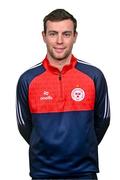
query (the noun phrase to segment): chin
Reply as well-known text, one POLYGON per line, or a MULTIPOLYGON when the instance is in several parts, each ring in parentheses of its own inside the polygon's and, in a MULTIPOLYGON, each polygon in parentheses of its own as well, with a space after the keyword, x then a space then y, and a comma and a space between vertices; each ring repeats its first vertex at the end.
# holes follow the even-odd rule
POLYGON ((63 55, 59 56, 61 55, 55 56, 54 55, 54 59, 59 60, 57 61, 61 61, 67 58, 68 58, 69 55, 65 54, 67 55, 63 55))

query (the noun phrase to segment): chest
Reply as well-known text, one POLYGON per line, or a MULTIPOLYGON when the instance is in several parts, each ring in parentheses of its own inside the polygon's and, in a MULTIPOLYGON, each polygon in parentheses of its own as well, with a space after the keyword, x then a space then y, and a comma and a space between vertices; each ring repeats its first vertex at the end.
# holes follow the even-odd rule
POLYGON ((94 109, 95 95, 95 88, 93 80, 90 77, 83 73, 79 71, 75 70, 71 70, 63 74, 62 73, 54 74, 50 72, 46 72, 32 80, 32 81, 29 86, 29 94, 28 94, 30 110, 33 113, 43 113, 56 112, 73 111, 92 110, 94 109))

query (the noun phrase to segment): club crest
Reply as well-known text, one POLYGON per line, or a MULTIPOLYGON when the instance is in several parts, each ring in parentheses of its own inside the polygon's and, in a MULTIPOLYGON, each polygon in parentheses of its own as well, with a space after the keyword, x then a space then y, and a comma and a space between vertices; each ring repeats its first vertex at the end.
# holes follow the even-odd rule
POLYGON ((83 89, 79 88, 76 88, 72 90, 71 95, 72 99, 75 101, 82 101, 85 97, 85 93, 83 89))

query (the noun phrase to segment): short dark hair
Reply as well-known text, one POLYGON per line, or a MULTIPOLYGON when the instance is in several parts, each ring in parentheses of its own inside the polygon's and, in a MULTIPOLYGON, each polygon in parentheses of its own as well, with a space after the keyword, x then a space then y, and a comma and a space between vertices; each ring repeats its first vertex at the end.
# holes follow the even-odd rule
POLYGON ((43 21, 44 27, 44 31, 46 34, 46 28, 47 30, 46 24, 48 20, 54 22, 65 20, 69 19, 73 22, 74 26, 74 34, 76 32, 77 24, 77 20, 73 17, 74 16, 65 10, 63 9, 56 9, 54 10, 44 17, 43 21))

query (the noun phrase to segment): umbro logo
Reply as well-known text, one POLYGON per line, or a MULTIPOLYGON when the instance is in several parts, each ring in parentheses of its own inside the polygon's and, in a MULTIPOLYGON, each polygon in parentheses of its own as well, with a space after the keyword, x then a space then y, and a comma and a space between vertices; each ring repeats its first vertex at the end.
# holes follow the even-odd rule
POLYGON ((40 97, 40 100, 53 100, 53 97, 49 95, 49 92, 48 91, 44 91, 43 94, 44 95, 40 97))

